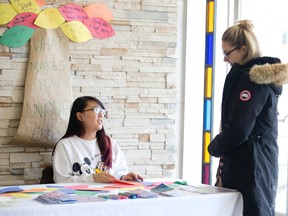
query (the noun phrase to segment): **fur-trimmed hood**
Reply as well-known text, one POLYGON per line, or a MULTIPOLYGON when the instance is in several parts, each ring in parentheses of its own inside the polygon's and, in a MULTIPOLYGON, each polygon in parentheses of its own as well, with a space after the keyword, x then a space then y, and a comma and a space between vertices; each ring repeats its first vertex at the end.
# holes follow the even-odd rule
POLYGON ((252 81, 258 84, 273 84, 277 86, 281 86, 287 83, 288 83, 288 64, 276 63, 278 64, 272 64, 256 65, 252 67, 249 74, 252 81))

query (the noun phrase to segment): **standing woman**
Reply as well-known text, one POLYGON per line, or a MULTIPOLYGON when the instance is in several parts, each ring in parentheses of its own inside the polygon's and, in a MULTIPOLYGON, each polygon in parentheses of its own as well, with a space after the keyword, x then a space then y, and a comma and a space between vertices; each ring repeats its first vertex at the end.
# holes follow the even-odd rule
POLYGON ((279 58, 266 57, 262 57, 257 39, 253 31, 253 25, 251 21, 247 20, 241 20, 235 25, 228 28, 224 33, 222 37, 222 47, 224 55, 224 61, 230 64, 232 67, 226 77, 222 96, 221 127, 220 132, 211 142, 208 147, 209 153, 215 157, 220 157, 219 166, 217 172, 216 186, 236 189, 242 193, 244 204, 243 216, 270 216, 275 215, 275 199, 277 187, 278 173, 278 153, 277 138, 278 134, 277 107, 278 99, 282 91, 282 85, 288 81, 288 72, 287 65, 281 64, 279 58))
POLYGON ((76 99, 73 103, 71 111, 67 130, 65 134, 57 144, 53 152, 53 161, 54 179, 55 183, 76 182, 93 182, 112 183, 115 179, 130 180, 143 180, 143 177, 131 172, 129 174, 125 158, 119 146, 113 139, 106 135, 103 125, 106 112, 103 104, 96 98, 88 96, 84 96, 76 99))

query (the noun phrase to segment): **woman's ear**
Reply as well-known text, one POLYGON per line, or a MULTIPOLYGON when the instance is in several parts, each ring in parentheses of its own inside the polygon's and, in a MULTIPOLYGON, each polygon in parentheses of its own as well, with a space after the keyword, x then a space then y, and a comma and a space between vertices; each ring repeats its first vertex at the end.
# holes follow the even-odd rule
POLYGON ((79 121, 83 121, 82 117, 82 113, 78 112, 77 111, 76 116, 79 121))
POLYGON ((246 52, 246 46, 243 46, 241 47, 242 53, 244 56, 246 52))

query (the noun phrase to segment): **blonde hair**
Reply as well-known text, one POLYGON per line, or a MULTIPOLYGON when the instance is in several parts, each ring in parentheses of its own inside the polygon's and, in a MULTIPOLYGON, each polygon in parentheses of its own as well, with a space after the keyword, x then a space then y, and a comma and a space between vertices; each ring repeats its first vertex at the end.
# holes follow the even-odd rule
POLYGON ((251 20, 240 20, 237 24, 228 28, 223 34, 222 38, 222 42, 226 42, 233 46, 240 48, 240 47, 244 46, 246 47, 245 52, 243 56, 243 58, 240 64, 244 64, 253 59, 257 58, 261 56, 261 52, 257 38, 253 31, 254 26, 251 20))

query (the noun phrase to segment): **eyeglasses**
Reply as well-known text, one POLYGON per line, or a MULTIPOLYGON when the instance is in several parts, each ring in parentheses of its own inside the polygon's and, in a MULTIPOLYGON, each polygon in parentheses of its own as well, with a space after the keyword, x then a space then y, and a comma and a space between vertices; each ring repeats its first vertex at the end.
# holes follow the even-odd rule
POLYGON ((234 51, 240 48, 242 46, 237 46, 237 47, 229 51, 225 51, 222 53, 226 56, 224 57, 227 57, 234 51))
POLYGON ((107 112, 106 110, 99 107, 93 107, 93 108, 85 110, 84 110, 81 112, 92 111, 92 110, 97 114, 101 113, 105 116, 107 112))

